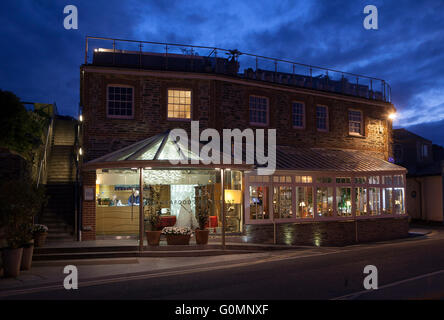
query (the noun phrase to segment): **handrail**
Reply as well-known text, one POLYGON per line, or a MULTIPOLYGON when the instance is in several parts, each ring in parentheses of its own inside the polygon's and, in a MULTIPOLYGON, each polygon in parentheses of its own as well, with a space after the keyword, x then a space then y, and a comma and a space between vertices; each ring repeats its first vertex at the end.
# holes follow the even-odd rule
POLYGON ((52 131, 54 116, 51 116, 50 123, 49 123, 47 132, 45 145, 43 157, 40 162, 38 177, 37 182, 37 187, 39 186, 41 178, 42 170, 44 167, 46 171, 47 163, 47 155, 49 139, 50 135, 52 135, 52 131))
MULTIPOLYGON (((274 58, 235 50, 236 52, 236 61, 240 55, 241 56, 251 57, 256 59, 256 72, 259 68, 258 63, 259 59, 274 63, 274 73, 278 72, 278 63, 280 63, 279 68, 283 65, 283 68, 292 67, 293 75, 295 72, 295 67, 301 67, 308 72, 310 79, 314 78, 313 71, 317 72, 321 71, 322 75, 329 79, 333 79, 331 74, 341 75, 341 80, 352 80, 348 78, 353 78, 353 82, 357 86, 354 90, 358 91, 362 83, 358 80, 362 78, 370 89, 372 95, 375 93, 376 86, 376 82, 380 82, 380 86, 381 100, 391 102, 391 87, 386 81, 380 78, 362 75, 350 72, 341 71, 335 69, 316 66, 283 59, 274 58)), ((163 47, 167 55, 169 54, 168 47, 177 47, 196 48, 200 49, 211 50, 208 56, 216 55, 217 52, 224 52, 233 56, 233 50, 216 47, 173 43, 126 39, 91 36, 86 36, 85 53, 85 65, 88 65, 88 60, 89 40, 97 40, 112 41, 112 48, 115 53, 116 47, 116 42, 124 42, 128 43, 139 44, 141 55, 142 49, 142 44, 158 45, 163 47)), ((338 79, 337 81, 342 81, 338 79)))

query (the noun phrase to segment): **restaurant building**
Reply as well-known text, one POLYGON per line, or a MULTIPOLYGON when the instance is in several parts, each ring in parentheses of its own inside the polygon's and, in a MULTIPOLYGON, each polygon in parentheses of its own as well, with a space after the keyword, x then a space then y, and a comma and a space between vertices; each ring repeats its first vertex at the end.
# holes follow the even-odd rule
MULTIPOLYGON (((408 235, 408 225, 405 204, 405 169, 392 163, 392 125, 389 116, 396 111, 390 100, 390 86, 383 80, 225 49, 88 37, 86 43, 85 62, 81 67, 81 108, 82 130, 81 153, 83 189, 80 222, 82 240, 139 237, 143 229, 146 208, 154 203, 160 206, 162 224, 196 227, 195 209, 204 201, 210 205, 210 218, 208 226, 212 234, 240 235, 245 242, 263 243, 322 245, 341 245, 359 242, 394 239, 408 235), (239 161, 228 164, 208 164, 188 145, 180 145, 168 134, 174 129, 182 129, 190 134, 193 121, 199 121, 199 130, 214 129, 222 135, 223 129, 258 130, 276 129, 276 169, 272 175, 259 175, 257 162, 239 161), (176 163, 183 158, 190 160, 188 164, 176 163)), ((207 143, 200 140, 200 149, 207 143)))

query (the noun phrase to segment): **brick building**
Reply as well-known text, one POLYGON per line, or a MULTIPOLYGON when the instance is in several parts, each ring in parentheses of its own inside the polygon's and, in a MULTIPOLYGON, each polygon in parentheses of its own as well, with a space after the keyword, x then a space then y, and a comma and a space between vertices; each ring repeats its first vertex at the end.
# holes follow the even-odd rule
POLYGON ((154 47, 159 44, 139 42, 140 50, 136 51, 117 49, 115 39, 97 39, 113 43, 113 48, 87 46, 85 64, 81 66, 82 147, 83 167, 82 236, 84 240, 106 237, 134 236, 139 234, 150 186, 156 186, 163 216, 176 224, 189 212, 192 226, 199 194, 206 194, 206 200, 211 203, 209 229, 215 233, 241 234, 248 242, 324 245, 339 245, 356 242, 389 239, 406 236, 408 228, 404 199, 405 169, 388 161, 392 158, 392 126, 389 116, 396 109, 390 102, 390 88, 383 80, 301 65, 291 62, 228 51, 229 58, 223 57, 224 49, 197 47, 189 47, 178 54, 171 49, 178 45, 159 45, 165 51, 142 52, 142 45, 154 47), (215 128, 219 133, 226 129, 276 129, 276 170, 272 176, 257 174, 257 165, 244 163, 235 165, 204 165, 201 160, 198 165, 172 165, 170 161, 180 151, 168 135, 168 130, 180 128, 190 133, 192 121, 199 121, 199 129, 215 128), (131 201, 138 191, 142 196, 137 202, 131 201), (306 67, 306 74, 294 69, 306 67))

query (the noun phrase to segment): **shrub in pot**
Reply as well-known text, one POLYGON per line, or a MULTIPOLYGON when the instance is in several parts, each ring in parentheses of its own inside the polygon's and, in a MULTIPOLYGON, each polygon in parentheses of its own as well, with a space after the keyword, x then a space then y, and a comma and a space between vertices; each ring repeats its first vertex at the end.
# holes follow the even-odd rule
POLYGON ((24 268, 30 267, 30 259, 32 262, 32 251, 31 247, 32 235, 31 229, 34 216, 41 210, 42 206, 45 202, 44 190, 41 188, 36 188, 34 182, 25 179, 23 180, 15 180, 3 181, 0 185, 0 208, 2 208, 0 216, 0 228, 4 230, 6 242, 6 247, 2 251, 2 256, 4 271, 4 275, 8 277, 16 277, 19 275, 22 262, 23 252, 23 248, 27 246, 24 268))
POLYGON ((148 245, 153 246, 158 246, 160 242, 160 238, 163 231, 157 229, 160 222, 161 209, 160 198, 160 186, 149 186, 147 192, 148 190, 148 198, 150 199, 147 210, 145 212, 145 216, 147 217, 146 222, 147 222, 146 227, 145 233, 147 238, 148 245))
POLYGON ((33 224, 32 232, 34 241, 34 245, 37 247, 43 247, 46 241, 47 234, 48 234, 48 227, 42 224, 35 224, 34 226, 33 224))
POLYGON ((207 244, 209 236, 209 230, 205 228, 208 222, 210 209, 211 201, 209 194, 205 186, 199 186, 198 189, 198 195, 196 198, 196 216, 199 226, 195 231, 196 240, 196 244, 203 245, 207 244))

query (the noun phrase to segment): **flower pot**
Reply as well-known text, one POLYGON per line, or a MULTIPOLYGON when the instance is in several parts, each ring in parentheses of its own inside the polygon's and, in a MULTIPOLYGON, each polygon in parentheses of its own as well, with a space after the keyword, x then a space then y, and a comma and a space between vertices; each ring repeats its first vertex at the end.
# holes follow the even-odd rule
POLYGON ((23 249, 23 248, 12 249, 10 248, 5 248, 2 252, 3 265, 4 269, 4 276, 7 277, 17 277, 20 273, 20 268, 22 259, 23 249))
POLYGON ((30 270, 31 268, 33 253, 34 245, 32 244, 23 248, 23 253, 22 257, 20 270, 30 270))
POLYGON ((197 229, 195 230, 196 240, 196 244, 203 245, 207 244, 208 242, 209 234, 209 230, 205 229, 203 230, 197 229))
POLYGON ((146 231, 146 236, 148 244, 148 245, 153 246, 158 246, 159 244, 162 231, 146 231))
POLYGON ((34 236, 34 243, 35 247, 43 247, 45 243, 47 235, 46 231, 45 233, 36 233, 34 236))
POLYGON ((190 240, 190 235, 181 235, 167 234, 166 236, 168 245, 188 245, 190 240))

